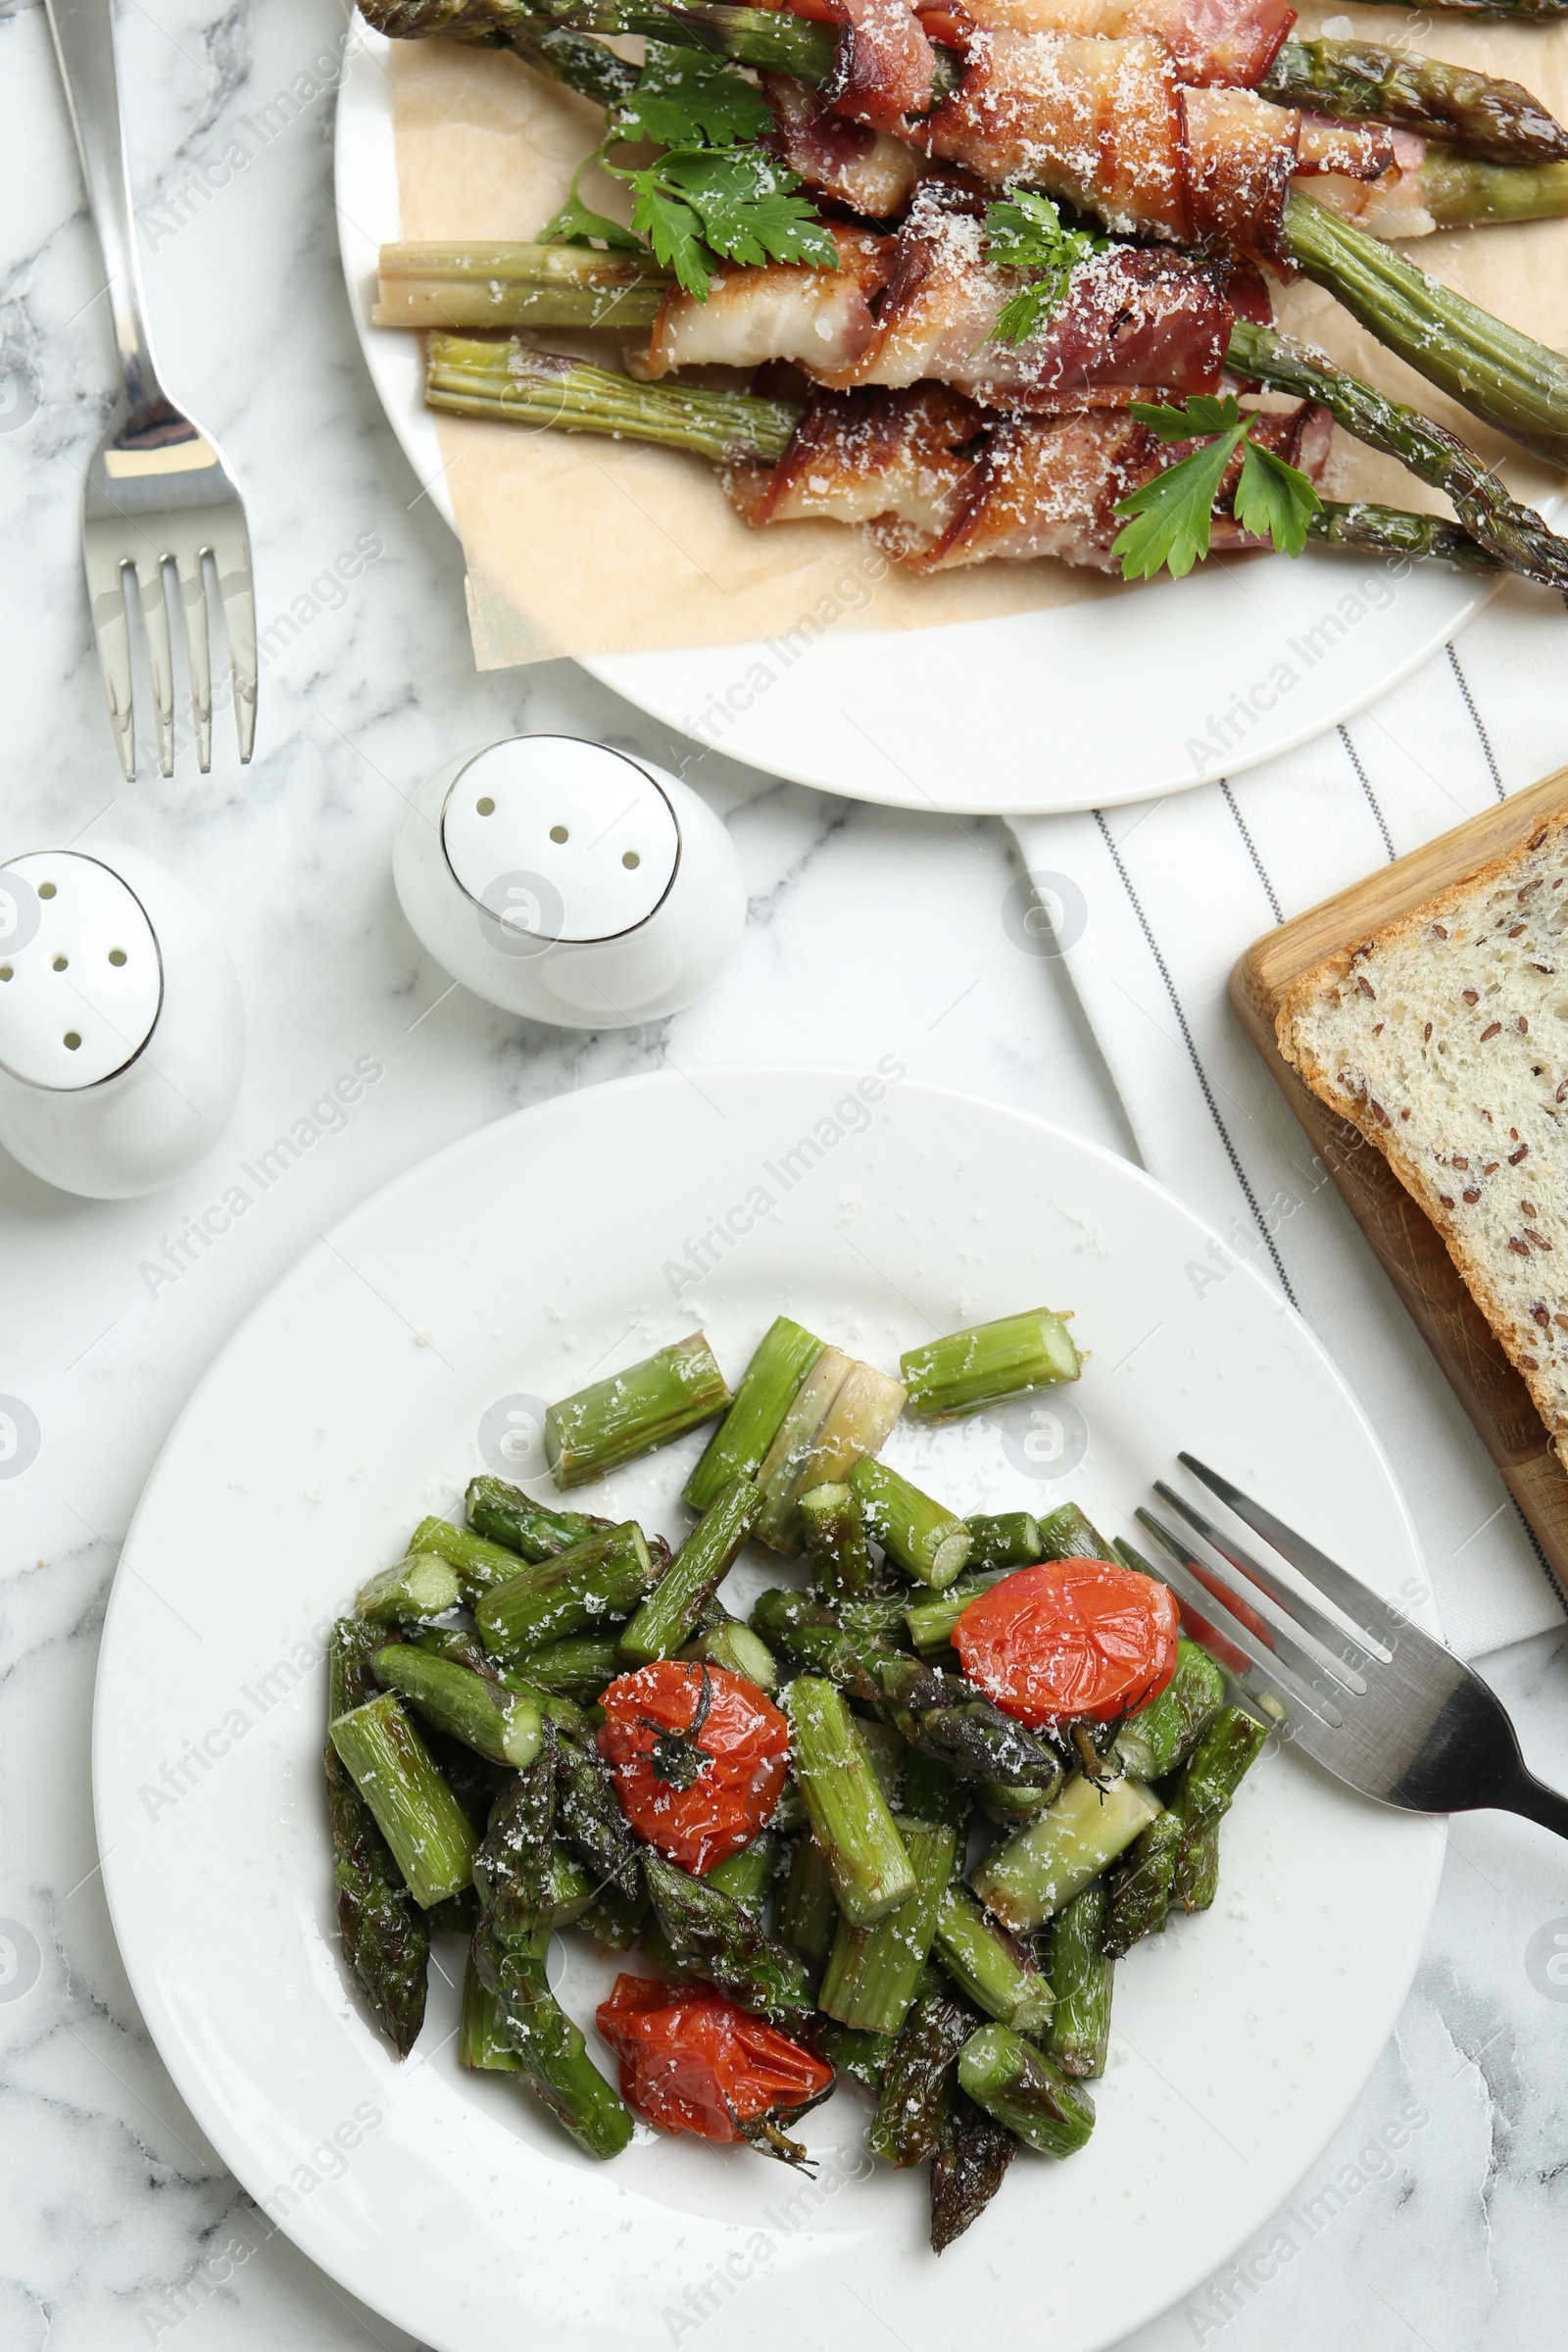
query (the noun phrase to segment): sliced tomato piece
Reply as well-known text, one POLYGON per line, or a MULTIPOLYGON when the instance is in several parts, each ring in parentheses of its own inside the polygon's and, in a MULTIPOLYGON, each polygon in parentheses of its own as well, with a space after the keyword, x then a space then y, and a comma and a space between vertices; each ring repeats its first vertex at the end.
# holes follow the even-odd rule
POLYGON ((1090 1557, 1039 1564, 1008 1576, 971 1602, 957 1620, 953 1637, 967 1677, 1004 1712, 1036 1728, 1083 1718, 1103 1723, 1136 1709, 1162 1690, 1176 1668, 1179 1617, 1175 1597, 1166 1586, 1136 1571, 1090 1557))
POLYGON ((825 2090, 833 2080, 833 2069, 808 2049, 709 1987, 671 1984, 620 1974, 611 1998, 596 2012, 597 2029, 620 2058, 620 2093, 637 2112, 669 2131, 689 2131, 711 2140, 731 2142, 744 2136, 739 2127, 762 2117, 794 2111, 825 2090))
POLYGON ((750 1842, 771 1816, 783 1787, 789 1752, 789 1728, 784 1716, 752 1682, 724 1668, 662 1659, 612 1683, 601 1696, 606 1720, 598 1735, 598 1746, 611 1768, 622 1809, 635 1832, 673 1863, 701 1875, 750 1842))

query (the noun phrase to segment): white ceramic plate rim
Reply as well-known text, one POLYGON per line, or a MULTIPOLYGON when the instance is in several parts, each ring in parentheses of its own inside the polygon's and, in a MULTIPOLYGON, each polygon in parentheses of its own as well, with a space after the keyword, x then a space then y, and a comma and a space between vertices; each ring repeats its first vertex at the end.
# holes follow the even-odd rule
MULTIPOLYGON (((1292 751, 1353 714, 1426 662, 1488 602, 1495 584, 1419 567, 1396 589, 1388 616, 1377 611, 1283 695, 1269 681, 1292 644, 1314 643, 1331 607, 1375 569, 1317 550, 1293 564, 1245 563, 1230 576, 1218 565, 1125 599, 916 632, 826 631, 800 657, 782 658, 777 641, 582 659, 588 672, 656 718, 742 761, 804 784, 883 805, 1006 814, 1060 812, 1170 795, 1292 751), (1190 748, 1217 716, 1250 696, 1250 733, 1200 769, 1190 748), (1264 690, 1277 693, 1271 710, 1257 709, 1264 690)), ((425 493, 455 527, 434 422, 421 401, 418 338, 370 326, 376 248, 401 232, 385 40, 357 18, 336 110, 336 192, 342 261, 354 322, 377 397, 425 493)))
MULTIPOLYGON (((220 2155, 260 2203, 275 2184, 213 2078, 196 2063, 168 2010, 156 1969, 156 1928, 135 1915, 137 1887, 116 1865, 117 1814, 130 1804, 129 1780, 104 1732, 106 1693, 125 1665, 121 1655, 137 1577, 135 1559, 145 1527, 164 1506, 164 1487, 177 1476, 182 1438, 201 1419, 206 1392, 250 1348, 272 1315, 288 1308, 282 1293, 331 1255, 351 1255, 355 1229, 396 1205, 401 1196, 439 1187, 443 1173, 508 1135, 519 1138, 574 1115, 579 1105, 626 1110, 621 1132, 633 1129, 639 1098, 684 1088, 686 1077, 662 1073, 612 1082, 525 1109, 458 1141, 379 1189, 301 1256, 220 1350, 173 1426, 131 1521, 107 1609, 95 1699, 92 1760, 95 1815, 107 1895, 128 1978, 148 2028, 186 2104, 220 2155)), ((901 1095, 923 1098, 960 1121, 977 1110, 1100 1168, 1181 1216, 1200 1250, 1221 1238, 1143 1170, 1103 1148, 1034 1117, 951 1089, 905 1079, 901 1095)), ((302 2250, 373 2308, 404 2327, 418 2326, 364 2242, 360 2272, 348 2269, 340 2236, 322 2209, 308 2202, 281 2225, 302 2250)), ((1266 1299, 1271 1313, 1284 1318, 1345 1403, 1402 1529, 1411 1563, 1420 1557, 1412 1521, 1373 1430, 1317 1337, 1250 1266, 1239 1265, 1232 1277, 1266 1299)), ((1228 2260, 1268 2216, 1247 2211, 1239 2226, 1202 2249, 1185 2274, 1168 2278, 1135 2309, 1122 2309, 1103 2334, 1076 2339, 1087 2352, 1114 2341, 1178 2301, 1228 2260)), ((1365 2000, 1382 2047, 1403 2002, 1435 1899, 1442 1861, 1442 1837, 1432 1838, 1421 1894, 1404 1915, 1409 1932, 1405 1966, 1385 1973, 1365 2000)), ((808 1081, 830 1094, 856 1079, 857 1072, 814 1065, 724 1065, 699 1073, 710 1085, 808 1081)), ((1344 2082, 1344 2096, 1309 2145, 1300 2146, 1282 2203, 1327 2144, 1363 2087, 1365 2076, 1344 2082)), ((427 2315, 421 2331, 456 2352, 482 2341, 463 2328, 432 2332, 427 2315)), ((1420 1620, 1438 1631, 1431 1597, 1425 1595, 1414 1606, 1420 1620)))

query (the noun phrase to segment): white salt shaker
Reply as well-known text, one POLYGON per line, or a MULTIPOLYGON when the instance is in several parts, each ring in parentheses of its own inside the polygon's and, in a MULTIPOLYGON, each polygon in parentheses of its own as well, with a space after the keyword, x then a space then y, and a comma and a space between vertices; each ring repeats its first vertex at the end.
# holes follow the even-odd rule
POLYGON ((212 917, 173 874, 135 849, 116 845, 28 854, 0 864, 0 1145, 32 1173, 65 1191, 96 1199, 135 1198, 169 1185, 216 1145, 236 1100, 244 1063, 244 1018, 237 977, 212 917))
POLYGON ((745 921, 746 894, 738 858, 725 826, 701 798, 666 770, 604 745, 557 734, 513 737, 448 762, 425 781, 407 808, 394 849, 394 882, 409 923, 431 956, 458 981, 505 1010, 564 1026, 598 1029, 659 1019, 687 1005, 707 988, 733 953, 745 921))

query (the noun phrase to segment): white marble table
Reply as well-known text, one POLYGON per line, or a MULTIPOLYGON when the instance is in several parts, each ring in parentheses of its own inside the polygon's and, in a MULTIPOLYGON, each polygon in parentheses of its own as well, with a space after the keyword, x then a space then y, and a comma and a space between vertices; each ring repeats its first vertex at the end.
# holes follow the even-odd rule
MULTIPOLYGON (((1001 921, 1014 858, 1004 827, 842 805, 694 755, 565 666, 476 680, 469 662, 457 550, 405 466, 369 397, 340 294, 329 187, 331 61, 340 24, 325 0, 281 0, 210 20, 210 0, 156 0, 122 12, 151 293, 170 381, 221 438, 248 491, 266 644, 258 760, 242 773, 221 731, 215 775, 119 782, 78 581, 79 474, 106 410, 108 328, 41 5, 0 5, 0 853, 121 836, 167 859, 221 906, 250 1009, 250 1068, 232 1124, 211 1159, 166 1197, 110 1207, 67 1200, 0 1161, 0 1391, 24 1397, 42 1427, 37 1460, 0 1488, 0 1916, 20 1968, 0 1984, 0 2352, 119 2352, 178 2337, 182 2352, 301 2351, 406 2340, 304 2262, 226 2177, 165 2076, 130 2000, 97 1882, 87 1762, 97 1630, 128 1513, 171 1421, 220 1344, 300 1249, 367 1192, 475 1124, 552 1094, 656 1066, 753 1056, 854 1061, 895 1051, 913 1072, 1028 1107, 1126 1151, 1127 1128, 1059 969, 1018 953, 1001 921), (405 793, 449 749, 520 727, 560 726, 638 747, 681 769, 732 822, 753 896, 743 950, 711 997, 664 1027, 586 1038, 513 1023, 446 985, 408 934, 390 890, 389 848, 405 793), (257 1151, 303 1118, 322 1132, 254 1210, 182 1267, 178 1235, 257 1151), (369 1054, 385 1071, 344 1123, 311 1115, 340 1072, 369 1054), (353 548, 370 560, 346 589, 333 561, 353 548)), ((1343 2340, 1366 2352, 1552 2341, 1560 2320, 1562 2014, 1543 1944, 1568 1923, 1568 1855, 1523 1824, 1483 1816, 1456 1828, 1423 1972, 1377 2076, 1287 2217, 1223 2279, 1139 2336, 1141 2352, 1210 2341, 1307 2352, 1343 2340)), ((1491 1661, 1540 1770, 1568 1782, 1568 1659, 1550 1638, 1491 1661)))

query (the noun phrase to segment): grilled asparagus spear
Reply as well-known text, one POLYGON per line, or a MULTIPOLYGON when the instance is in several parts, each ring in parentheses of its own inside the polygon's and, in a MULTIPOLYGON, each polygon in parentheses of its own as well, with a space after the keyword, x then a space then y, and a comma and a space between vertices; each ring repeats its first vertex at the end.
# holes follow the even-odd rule
POLYGON ((1283 43, 1258 87, 1261 95, 1278 103, 1347 120, 1376 120, 1412 130, 1493 164, 1548 164, 1568 158, 1568 131, 1521 85, 1409 51, 1395 50, 1370 40, 1320 38, 1283 43))
POLYGON ((720 1991, 788 2031, 810 2014, 813 2002, 800 1957, 765 1933, 742 1902, 708 1881, 693 1877, 647 1846, 641 1856, 646 1884, 662 1932, 680 1969, 714 1984, 720 1991))
POLYGON ((329 1741, 324 1751, 332 1836, 334 1883, 343 1954, 376 2021, 400 2058, 408 2056, 421 2029, 425 2009, 430 1932, 427 1917, 415 1902, 369 1809, 329 1741))

